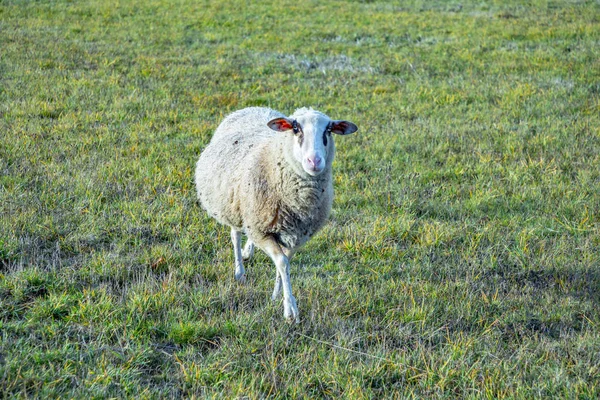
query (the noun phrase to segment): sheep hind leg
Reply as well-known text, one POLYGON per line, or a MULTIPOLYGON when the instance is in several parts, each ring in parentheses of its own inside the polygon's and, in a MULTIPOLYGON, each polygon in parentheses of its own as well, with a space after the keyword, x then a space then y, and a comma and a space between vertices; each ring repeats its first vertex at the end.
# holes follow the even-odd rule
POLYGON ((249 260, 253 257, 255 245, 254 244, 249 238, 246 243, 242 252, 242 259, 245 261, 249 260))
POLYGON ((245 283, 246 279, 246 275, 245 270, 243 264, 242 257, 241 242, 242 232, 236 230, 232 228, 231 231, 231 237, 234 248, 235 268, 234 276, 236 280, 240 283, 245 283))
POLYGON ((276 276, 273 293, 272 296, 272 300, 275 301, 279 296, 281 291, 282 283, 281 276, 280 276, 278 271, 276 271, 276 276))

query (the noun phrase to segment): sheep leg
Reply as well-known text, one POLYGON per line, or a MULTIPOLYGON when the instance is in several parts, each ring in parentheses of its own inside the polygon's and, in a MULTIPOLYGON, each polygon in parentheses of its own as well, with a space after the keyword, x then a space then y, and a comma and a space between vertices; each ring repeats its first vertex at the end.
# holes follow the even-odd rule
POLYGON ((235 266, 235 270, 234 275, 236 280, 241 283, 245 283, 246 277, 245 270, 243 264, 242 257, 241 242, 242 232, 237 231, 232 228, 231 231, 231 237, 234 248, 235 266))
MULTIPOLYGON (((292 294, 289 271, 290 269, 289 258, 274 239, 270 237, 267 237, 256 243, 262 249, 266 252, 276 265, 277 273, 277 278, 280 279, 283 291, 284 317, 289 320, 294 320, 297 324, 299 321, 299 313, 295 298, 292 294)), ((276 280, 276 290, 277 288, 277 279, 276 280)))
MULTIPOLYGON (((281 276, 280 276, 278 271, 277 270, 273 294, 272 295, 272 300, 275 301, 279 296, 281 291, 282 285, 282 281, 281 276)), ((288 262, 291 262, 291 260, 295 252, 294 250, 286 248, 282 249, 288 260, 288 262)))
POLYGON ((245 262, 253 257, 255 245, 254 244, 250 239, 248 239, 245 245, 242 253, 242 257, 245 262))
POLYGON ((281 276, 280 276, 278 271, 276 271, 276 276, 273 293, 272 296, 272 300, 275 301, 279 297, 281 290, 282 284, 281 276))

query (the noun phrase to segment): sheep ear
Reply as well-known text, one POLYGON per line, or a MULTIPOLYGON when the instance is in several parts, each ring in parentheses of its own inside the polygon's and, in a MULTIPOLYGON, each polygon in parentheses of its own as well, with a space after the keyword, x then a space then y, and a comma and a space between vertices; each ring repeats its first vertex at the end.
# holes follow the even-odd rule
POLYGON ((273 130, 280 132, 281 132, 289 130, 293 128, 292 121, 286 118, 282 117, 281 118, 277 118, 272 120, 267 123, 267 126, 273 130))
POLYGON ((357 131, 358 127, 353 123, 348 121, 339 120, 335 120, 337 121, 332 121, 332 123, 331 132, 337 134, 342 135, 346 135, 351 134, 357 131))

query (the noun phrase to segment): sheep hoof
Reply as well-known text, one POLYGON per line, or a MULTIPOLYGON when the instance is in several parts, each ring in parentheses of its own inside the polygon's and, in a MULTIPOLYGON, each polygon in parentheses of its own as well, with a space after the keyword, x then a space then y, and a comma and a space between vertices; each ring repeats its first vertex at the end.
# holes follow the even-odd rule
POLYGON ((288 299, 284 299, 284 315, 285 319, 291 322, 299 323, 299 313, 296 302, 295 298, 292 296, 288 299))
POLYGON ((235 276, 236 281, 241 284, 245 284, 247 278, 245 273, 239 273, 241 274, 236 273, 235 276))

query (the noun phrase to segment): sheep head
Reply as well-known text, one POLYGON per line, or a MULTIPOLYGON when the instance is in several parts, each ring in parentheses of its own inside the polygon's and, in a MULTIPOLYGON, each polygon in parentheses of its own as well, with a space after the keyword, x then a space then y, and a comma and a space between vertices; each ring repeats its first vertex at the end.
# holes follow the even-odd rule
POLYGON ((303 170, 310 176, 317 176, 321 174, 331 162, 334 156, 334 142, 331 134, 345 135, 353 133, 358 129, 356 125, 349 121, 337 120, 332 120, 326 115, 313 109, 301 108, 289 117, 282 117, 271 120, 267 124, 270 128, 278 132, 291 132, 293 135, 293 146, 292 153, 295 160, 301 164, 303 170))

